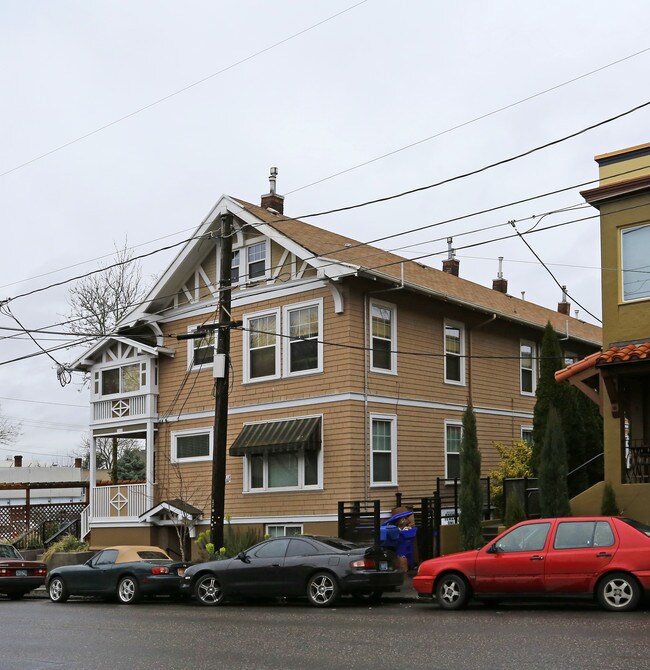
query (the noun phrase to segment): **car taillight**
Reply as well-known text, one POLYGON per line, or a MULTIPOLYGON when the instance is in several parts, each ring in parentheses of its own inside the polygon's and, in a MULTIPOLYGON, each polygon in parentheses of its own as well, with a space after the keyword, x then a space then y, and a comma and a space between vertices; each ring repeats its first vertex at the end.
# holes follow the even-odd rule
POLYGON ((0 571, 0 575, 5 575, 9 574, 9 570, 5 568, 1 568, 0 571))
POLYGON ((350 566, 355 569, 376 569, 376 562, 372 559, 365 558, 351 562, 350 566))
POLYGON ((156 575, 165 574, 169 574, 170 572, 169 568, 165 566, 156 566, 151 569, 152 574, 156 575))
POLYGON ((47 569, 45 568, 38 568, 37 570, 37 574, 40 575, 46 575, 47 573, 47 569))

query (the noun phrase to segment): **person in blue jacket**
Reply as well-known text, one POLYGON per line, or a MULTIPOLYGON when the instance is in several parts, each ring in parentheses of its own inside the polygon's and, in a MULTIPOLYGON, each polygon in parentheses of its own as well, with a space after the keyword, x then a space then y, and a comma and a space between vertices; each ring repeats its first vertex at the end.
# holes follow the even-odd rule
POLYGON ((401 569, 405 572, 414 567, 415 563, 415 554, 414 547, 417 530, 415 526, 413 512, 405 508, 397 508, 389 519, 382 525, 381 534, 381 545, 393 549, 396 553, 400 563, 401 569))

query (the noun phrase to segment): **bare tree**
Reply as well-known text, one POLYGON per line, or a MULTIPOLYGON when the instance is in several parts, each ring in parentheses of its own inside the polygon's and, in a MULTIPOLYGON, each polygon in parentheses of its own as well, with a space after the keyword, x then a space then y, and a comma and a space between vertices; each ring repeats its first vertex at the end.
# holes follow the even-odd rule
MULTIPOLYGON (((142 440, 127 438, 96 438, 95 442, 96 460, 96 468, 111 472, 114 481, 125 479, 144 479, 145 469, 145 459, 141 456, 144 446, 142 440), (140 467, 133 467, 136 460, 136 454, 141 460, 140 467), (117 439, 117 457, 115 461, 114 445, 113 441, 117 439)), ((74 456, 81 457, 84 467, 89 467, 91 443, 88 435, 83 435, 80 447, 74 452, 74 456)))
POLYGON ((98 339, 113 331, 115 325, 143 297, 142 272, 140 262, 132 260, 133 252, 127 247, 127 239, 121 247, 115 246, 116 252, 114 260, 109 264, 99 266, 105 271, 90 275, 80 280, 69 289, 68 302, 70 310, 66 316, 69 320, 67 327, 70 332, 81 335, 96 335, 98 339))
POLYGON ((169 464, 170 471, 174 476, 173 480, 169 479, 169 485, 161 489, 161 499, 166 497, 168 502, 178 513, 167 512, 166 518, 171 521, 177 537, 182 561, 188 560, 191 556, 187 556, 190 535, 190 531, 196 524, 202 510, 208 508, 211 500, 210 494, 195 477, 185 476, 179 464, 169 464))
POLYGON ((0 409, 0 444, 12 444, 18 438, 21 433, 21 428, 20 423, 16 423, 11 421, 2 415, 0 409))
MULTIPOLYGON (((125 238, 124 246, 120 247, 115 246, 116 253, 112 263, 103 266, 103 272, 92 274, 80 280, 69 289, 68 302, 70 310, 66 316, 68 320, 67 329, 74 334, 96 336, 96 340, 112 332, 115 326, 144 295, 141 266, 138 261, 133 261, 133 252, 129 249, 125 238)), ((118 481, 119 441, 115 436, 111 441, 111 479, 114 484, 118 481)))

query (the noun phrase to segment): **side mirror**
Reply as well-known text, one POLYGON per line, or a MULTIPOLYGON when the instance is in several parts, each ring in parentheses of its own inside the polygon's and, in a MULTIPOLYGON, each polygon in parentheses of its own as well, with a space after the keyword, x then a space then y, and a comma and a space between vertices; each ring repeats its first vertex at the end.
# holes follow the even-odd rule
POLYGON ((249 557, 248 557, 244 551, 240 551, 242 552, 239 552, 236 558, 241 561, 245 563, 249 563, 250 561, 249 557))
POLYGON ((497 543, 494 543, 488 548, 487 553, 494 554, 499 553, 502 551, 501 550, 497 543))

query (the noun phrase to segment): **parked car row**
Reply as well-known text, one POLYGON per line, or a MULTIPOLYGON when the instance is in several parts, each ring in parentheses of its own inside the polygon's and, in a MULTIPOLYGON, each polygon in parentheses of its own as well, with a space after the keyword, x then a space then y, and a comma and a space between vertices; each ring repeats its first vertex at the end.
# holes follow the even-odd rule
MULTIPOLYGON (((0 591, 15 599, 44 582, 51 601, 61 603, 74 595, 97 596, 131 605, 147 595, 167 595, 187 599, 192 597, 203 606, 217 606, 231 599, 302 597, 315 607, 331 607, 343 596, 380 599, 384 592, 399 590, 405 578, 396 555, 390 549, 363 546, 334 537, 301 535, 268 539, 229 559, 190 564, 172 559, 161 548, 146 546, 120 546, 103 549, 82 565, 59 567, 46 574, 45 563, 25 561, 11 545, 0 545, 0 591)), ((622 612, 636 608, 644 594, 650 593, 650 526, 622 517, 581 517, 525 521, 507 530, 483 548, 424 561, 412 581, 420 599, 438 603, 443 610, 465 608, 471 599, 492 603, 514 598, 535 600, 551 597, 595 599, 605 609, 622 612)))

